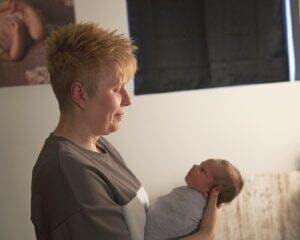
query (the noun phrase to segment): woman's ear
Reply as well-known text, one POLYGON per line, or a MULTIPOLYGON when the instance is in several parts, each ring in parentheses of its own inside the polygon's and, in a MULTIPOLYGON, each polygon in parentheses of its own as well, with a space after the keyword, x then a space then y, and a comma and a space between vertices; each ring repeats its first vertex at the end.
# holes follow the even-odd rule
POLYGON ((82 109, 84 109, 86 105, 86 103, 89 97, 87 92, 84 86, 79 82, 74 82, 71 84, 70 91, 72 101, 76 104, 76 105, 82 109))

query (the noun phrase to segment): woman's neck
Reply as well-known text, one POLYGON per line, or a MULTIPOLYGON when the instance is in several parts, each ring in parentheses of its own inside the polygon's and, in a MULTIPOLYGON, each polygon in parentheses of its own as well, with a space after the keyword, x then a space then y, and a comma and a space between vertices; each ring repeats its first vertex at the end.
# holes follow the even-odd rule
POLYGON ((88 127, 87 128, 83 121, 81 121, 74 117, 69 116, 67 115, 61 114, 60 117, 59 122, 57 126, 53 132, 53 135, 57 136, 61 136, 66 138, 70 140, 80 146, 87 149, 93 151, 98 152, 101 151, 97 148, 96 143, 98 140, 100 136, 96 136, 92 134, 88 127))

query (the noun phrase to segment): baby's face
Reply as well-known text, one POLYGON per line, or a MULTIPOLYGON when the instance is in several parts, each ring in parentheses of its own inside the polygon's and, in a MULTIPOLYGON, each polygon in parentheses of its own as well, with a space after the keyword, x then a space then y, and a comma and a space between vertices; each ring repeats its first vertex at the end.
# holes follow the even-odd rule
POLYGON ((189 171, 185 178, 186 182, 189 187, 194 189, 202 193, 206 196, 207 194, 215 185, 216 184, 214 178, 214 177, 217 173, 218 175, 219 167, 217 164, 214 160, 207 160, 198 165, 194 165, 189 171))

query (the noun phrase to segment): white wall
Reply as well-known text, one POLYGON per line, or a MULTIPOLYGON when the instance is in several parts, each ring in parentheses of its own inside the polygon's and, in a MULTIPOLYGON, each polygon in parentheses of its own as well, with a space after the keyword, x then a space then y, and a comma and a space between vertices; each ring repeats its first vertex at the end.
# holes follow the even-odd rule
POLYGON ((176 183, 182 183, 182 178, 191 164, 213 157, 218 157, 228 159, 244 171, 261 172, 296 170, 299 166, 300 154, 299 148, 300 144, 300 115, 299 111, 300 95, 300 84, 291 84, 273 84, 244 87, 225 88, 184 92, 140 97, 135 97, 132 107, 128 111, 128 115, 119 133, 114 134, 112 139, 126 158, 130 166, 142 181, 149 192, 154 195, 166 191, 176 183))
MULTIPOLYGON (((192 164, 210 157, 220 157, 228 159, 244 171, 264 172, 277 171, 287 171, 299 168, 300 156, 300 93, 300 83, 289 83, 265 84, 251 86, 213 89, 139 96, 133 98, 133 105, 129 107, 120 131, 109 137, 124 157, 130 167, 143 183, 152 198, 159 194, 167 192, 171 187, 183 183, 183 178, 187 170, 192 164)), ((45 139, 56 125, 58 118, 58 108, 50 85, 0 88, 0 108, 1 112, 0 125, 0 240, 34 239, 33 228, 29 220, 30 216, 30 193, 31 171, 35 161, 45 139)), ((82 0, 76 0, 76 14, 78 20, 93 21, 107 28, 115 29, 128 34, 126 8, 125 0, 91 0, 87 2, 82 0)))

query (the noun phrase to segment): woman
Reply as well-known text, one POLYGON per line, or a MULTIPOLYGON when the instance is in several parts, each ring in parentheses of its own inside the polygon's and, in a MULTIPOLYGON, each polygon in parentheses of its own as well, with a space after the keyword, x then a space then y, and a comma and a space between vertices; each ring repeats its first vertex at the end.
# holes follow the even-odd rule
MULTIPOLYGON (((120 122, 124 114, 124 108, 130 105, 130 99, 125 87, 128 80, 132 78, 136 70, 135 46, 124 36, 103 30, 94 24, 73 24, 62 28, 52 34, 48 41, 47 58, 52 87, 58 101, 60 112, 60 119, 57 127, 47 139, 33 169, 32 186, 32 221, 35 227, 37 239, 51 239, 55 240, 66 239, 78 240, 83 239, 143 239, 145 220, 145 209, 148 203, 147 196, 141 184, 127 167, 119 153, 114 148, 103 136, 118 130, 120 122)), ((215 188, 212 192, 199 232, 184 239, 214 240, 217 213, 216 203, 218 192, 215 188)))

